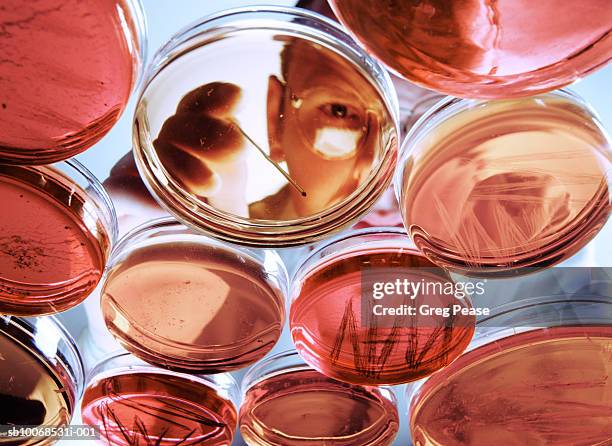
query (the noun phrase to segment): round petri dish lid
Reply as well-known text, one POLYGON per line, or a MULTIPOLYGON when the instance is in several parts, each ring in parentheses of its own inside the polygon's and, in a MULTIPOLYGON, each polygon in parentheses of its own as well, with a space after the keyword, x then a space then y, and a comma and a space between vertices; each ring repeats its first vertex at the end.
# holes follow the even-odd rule
POLYGON ((50 165, 28 166, 0 164, 0 201, 8 210, 0 213, 0 297, 0 313, 24 316, 37 316, 65 311, 77 305, 93 292, 102 276, 110 249, 117 236, 117 221, 112 203, 98 180, 82 165, 73 159, 50 165))
POLYGON ((472 276, 525 274, 554 265, 575 255, 602 229, 608 220, 611 208, 612 162, 611 140, 594 111, 579 97, 566 89, 530 97, 495 101, 447 98, 432 107, 412 128, 402 149, 395 184, 405 225, 418 248, 438 266, 472 276))
POLYGON ((146 56, 146 27, 141 0, 110 0, 85 2, 58 0, 46 0, 42 2, 24 2, 20 0, 3 1, 3 25, 0 37, 3 59, 0 83, 0 162, 23 165, 44 164, 65 160, 88 149, 101 139, 115 124, 123 112, 140 76, 146 56))
MULTIPOLYGON (((13 439, 9 444, 43 445, 53 443, 53 429, 65 427, 70 423, 77 402, 80 397, 84 382, 84 373, 82 359, 75 343, 63 326, 54 317, 30 318, 21 318, 9 316, 0 316, 0 360, 3 364, 0 368, 0 405, 3 409, 2 414, 2 421, 5 425, 24 426, 40 426, 48 428, 37 437, 26 436, 13 439)), ((8 443, 0 441, 3 445, 8 443)))
POLYGON ((240 431, 244 440, 249 444, 297 446, 304 444, 319 444, 324 440, 328 444, 355 444, 387 446, 393 443, 399 429, 399 421, 396 396, 391 388, 385 387, 350 385, 324 375, 305 365, 297 353, 289 351, 274 355, 254 366, 244 377, 242 387, 243 395, 239 417, 240 431))
POLYGON ((100 307, 108 329, 124 348, 143 360, 162 368, 188 373, 218 373, 240 369, 263 358, 273 347, 281 335, 285 317, 285 297, 288 286, 288 276, 282 261, 274 250, 251 249, 225 243, 195 232, 170 217, 148 223, 127 234, 115 247, 107 268, 100 295, 100 307), (194 308, 198 308, 198 316, 194 317, 194 308))
POLYGON ((298 352, 309 365, 325 375, 344 382, 363 385, 398 385, 419 380, 445 367, 462 354, 472 338, 476 320, 469 293, 442 268, 438 268, 416 249, 403 230, 396 228, 368 228, 345 233, 320 246, 298 267, 293 279, 289 324, 292 338, 298 352), (401 291, 392 290, 383 297, 376 295, 383 289, 376 286, 397 283, 418 284, 409 298, 401 291), (455 291, 448 293, 442 289, 455 291))
POLYGON ((331 4, 337 15, 364 47, 397 74, 423 86, 456 96, 482 98, 503 98, 525 96, 558 88, 574 81, 605 65, 612 57, 612 9, 608 0, 587 0, 579 2, 512 0, 489 2, 478 0, 453 1, 427 0, 420 2, 401 1, 381 3, 377 0, 332 0, 331 4))
POLYGON ((87 424, 100 426, 100 434, 105 443, 118 445, 149 444, 165 445, 174 444, 204 444, 212 446, 231 445, 237 422, 237 407, 238 390, 236 380, 229 374, 209 375, 196 375, 171 372, 154 367, 123 351, 112 353, 96 365, 89 373, 81 404, 82 419, 87 424))
POLYGON ((146 80, 146 85, 140 98, 134 124, 135 156, 143 179, 157 200, 182 222, 222 239, 248 245, 288 246, 309 243, 349 224, 367 211, 389 184, 397 153, 397 101, 391 82, 382 68, 362 51, 337 26, 320 16, 297 9, 265 7, 229 11, 209 18, 173 38, 159 53, 146 80))
POLYGON ((417 444, 477 445, 490 443, 491 430, 481 429, 483 425, 496 425, 495 435, 510 439, 512 444, 527 444, 536 437, 546 444, 576 444, 586 437, 591 444, 605 444, 610 437, 609 415, 600 408, 608 408, 612 386, 608 378, 612 367, 609 357, 612 340, 611 312, 612 308, 608 291, 600 296, 595 290, 527 299, 495 309, 491 317, 479 324, 478 332, 466 353, 448 367, 430 377, 407 388, 411 435, 417 444), (447 430, 448 423, 456 419, 456 407, 460 407, 466 421, 459 430, 447 430), (561 389, 563 404, 549 397, 551 388, 561 389), (516 430, 516 421, 533 415, 525 429, 516 430), (552 432, 548 427, 561 417, 566 421, 552 432), (518 417, 509 417, 500 400, 515 413, 518 417), (476 398, 479 404, 465 404, 476 398), (565 442, 557 443, 557 438, 564 438, 565 442), (495 390, 482 393, 482 388, 495 390), (581 385, 567 385, 578 381, 581 385))

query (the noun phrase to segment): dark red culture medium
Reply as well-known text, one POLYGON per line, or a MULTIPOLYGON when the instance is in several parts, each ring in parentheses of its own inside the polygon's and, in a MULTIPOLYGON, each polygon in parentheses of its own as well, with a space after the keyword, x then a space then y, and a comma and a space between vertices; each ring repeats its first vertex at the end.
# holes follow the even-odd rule
POLYGON ((218 393, 212 386, 208 386, 195 378, 191 380, 184 375, 176 376, 150 371, 142 371, 118 374, 99 379, 89 385, 84 394, 82 406, 82 415, 84 422, 101 427, 101 436, 106 444, 115 446, 176 446, 180 445, 227 446, 231 445, 237 422, 237 414, 233 403, 218 393))
POLYGON ((132 0, 40 0, 36 1, 6 0, 0 4, 0 161, 21 164, 42 164, 66 159, 89 148, 110 130, 124 110, 137 75, 140 62, 138 28, 132 0))
POLYGON ((559 0, 419 0, 329 0, 336 14, 365 48, 397 74, 424 87, 459 97, 498 98, 524 97, 562 87, 604 66, 612 56, 612 11, 609 0, 583 0, 579 2, 566 2, 559 0))
POLYGON ((85 299, 96 286, 102 275, 110 241, 110 236, 95 211, 95 206, 86 192, 59 171, 47 166, 31 167, 0 165, 0 203, 3 209, 0 213, 0 313, 32 316, 58 312, 68 309, 85 299))
POLYGON ((385 298, 377 301, 364 298, 373 281, 392 282, 401 277, 412 282, 422 282, 437 289, 452 283, 441 269, 434 269, 434 265, 415 249, 401 245, 401 238, 376 241, 377 234, 361 235, 357 232, 351 248, 341 248, 345 240, 336 241, 339 251, 313 264, 307 264, 300 269, 292 294, 293 298, 290 311, 290 330, 297 350, 306 363, 322 373, 338 380, 361 385, 395 385, 418 380, 448 365, 462 353, 473 337, 475 318, 471 314, 451 313, 450 308, 458 307, 467 312, 473 311, 469 300, 437 292, 419 294, 410 302, 415 314, 397 313, 379 317, 383 309, 396 308, 397 298, 385 298), (422 313, 425 309, 447 311, 448 314, 422 313))
POLYGON ((586 326, 582 327, 558 327, 534 330, 499 339, 468 352, 446 369, 432 376, 424 385, 410 405, 410 423, 414 446, 481 446, 498 444, 508 446, 546 445, 563 446, 606 446, 612 444, 612 326, 586 326))

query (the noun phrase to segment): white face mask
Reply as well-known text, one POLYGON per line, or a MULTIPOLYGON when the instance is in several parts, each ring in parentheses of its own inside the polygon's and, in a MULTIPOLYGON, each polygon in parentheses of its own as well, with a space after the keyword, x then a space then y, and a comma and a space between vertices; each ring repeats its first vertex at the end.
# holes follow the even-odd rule
POLYGON ((327 159, 344 159, 352 157, 356 151, 363 132, 356 130, 350 130, 332 127, 326 127, 317 130, 313 147, 316 152, 327 159))

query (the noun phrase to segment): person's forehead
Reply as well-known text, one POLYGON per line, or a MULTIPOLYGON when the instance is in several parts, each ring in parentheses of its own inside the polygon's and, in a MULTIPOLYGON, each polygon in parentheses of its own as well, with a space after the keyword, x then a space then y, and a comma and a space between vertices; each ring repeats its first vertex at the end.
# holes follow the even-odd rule
POLYGON ((321 46, 299 41, 287 44, 282 56, 286 58, 285 63, 285 80, 293 88, 310 88, 327 84, 334 84, 348 82, 356 89, 371 87, 364 77, 352 63, 331 50, 321 46))

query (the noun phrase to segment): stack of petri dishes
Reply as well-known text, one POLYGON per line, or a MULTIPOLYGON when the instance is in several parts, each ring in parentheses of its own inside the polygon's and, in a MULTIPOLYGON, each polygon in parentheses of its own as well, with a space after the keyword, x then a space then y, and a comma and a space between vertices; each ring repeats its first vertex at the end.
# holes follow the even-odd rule
POLYGON ((604 446, 612 443, 612 274, 603 268, 572 270, 562 264, 583 250, 604 228, 612 208, 612 141, 596 113, 579 95, 563 88, 612 59, 612 10, 605 0, 587 0, 571 6, 554 1, 341 0, 299 1, 297 7, 254 6, 212 14, 175 33, 146 65, 145 9, 139 0, 51 0, 27 2, 8 0, 0 26, 0 43, 7 60, 0 60, 0 250, 0 445, 49 445, 69 436, 108 446, 377 446, 408 445, 406 430, 414 446, 604 446), (131 97, 135 100, 131 152, 115 163, 104 185, 74 157, 100 141, 117 122, 131 97), (59 320, 69 321, 86 298, 95 309, 79 345, 59 320), (93 324, 96 319, 115 343, 107 347, 93 324))
MULTIPOLYGON (((3 55, 0 64, 0 201, 2 208, 0 215, 0 405, 1 444, 47 445, 61 437, 79 406, 86 375, 79 349, 70 335, 52 315, 74 308, 92 293, 102 278, 112 245, 117 237, 117 221, 111 200, 98 180, 88 169, 72 157, 90 148, 109 132, 124 111, 144 69, 146 37, 143 7, 137 0, 112 0, 84 2, 59 0, 28 2, 8 0, 2 4, 0 43, 3 55)), ((97 437, 88 429, 81 432, 89 440, 97 437)))
MULTIPOLYGON (((407 387, 408 418, 414 446, 551 445, 598 445, 612 443, 612 383, 610 379, 612 336, 610 277, 598 282, 597 275, 610 276, 604 268, 585 269, 581 281, 576 278, 577 271, 562 264, 588 245, 606 224, 611 210, 612 162, 611 140, 594 110, 580 97, 563 87, 605 65, 612 57, 612 11, 606 1, 584 1, 575 7, 558 2, 425 0, 420 1, 329 0, 333 11, 358 42, 397 76, 439 93, 437 100, 427 96, 413 108, 416 114, 401 147, 394 185, 404 226, 419 253, 454 278, 485 286, 485 293, 474 292, 469 299, 474 308, 487 309, 487 314, 479 313, 467 347, 442 369, 407 387)), ((306 359, 313 353, 308 342, 296 345, 307 350, 306 359)), ((298 332, 303 333, 308 319, 304 318, 298 332)))

